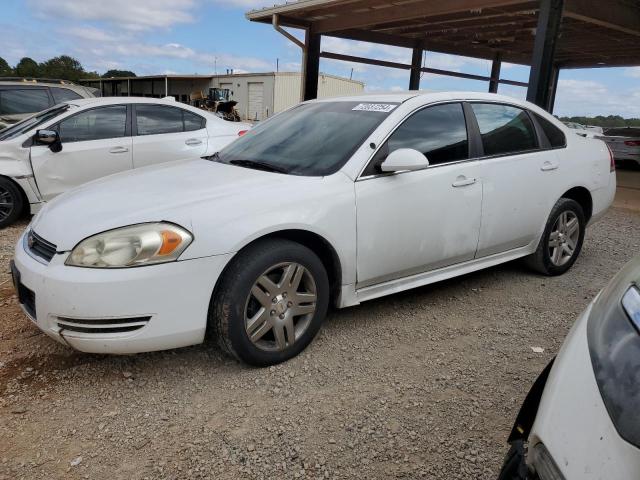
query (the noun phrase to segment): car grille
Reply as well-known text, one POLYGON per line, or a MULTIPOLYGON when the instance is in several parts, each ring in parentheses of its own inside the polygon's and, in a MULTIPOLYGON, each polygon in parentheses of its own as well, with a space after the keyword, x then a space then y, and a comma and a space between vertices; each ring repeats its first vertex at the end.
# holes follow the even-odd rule
POLYGON ((57 246, 45 240, 34 232, 30 230, 27 235, 27 246, 30 252, 33 254, 49 263, 55 254, 56 254, 57 246))
POLYGON ((86 334, 108 334, 132 332, 141 329, 148 323, 151 318, 149 315, 144 317, 119 318, 101 319, 83 319, 63 317, 57 317, 56 324, 62 330, 86 334))

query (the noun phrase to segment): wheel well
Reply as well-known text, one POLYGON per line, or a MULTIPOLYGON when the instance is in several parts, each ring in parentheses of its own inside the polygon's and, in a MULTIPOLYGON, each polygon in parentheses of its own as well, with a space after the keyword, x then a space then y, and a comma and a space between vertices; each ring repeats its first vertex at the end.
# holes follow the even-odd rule
POLYGON ((331 293, 330 301, 332 302, 336 300, 340 292, 340 287, 342 283, 342 273, 339 258, 335 250, 328 241, 318 234, 305 230, 300 230, 293 229, 289 230, 284 230, 271 233, 254 240, 243 248, 244 249, 256 242, 271 238, 281 238, 296 242, 305 246, 314 252, 322 262, 327 272, 331 293))
POLYGON ((29 210, 30 203, 28 198, 25 192, 21 186, 13 179, 4 175, 0 175, 0 179, 1 178, 5 179, 13 184, 17 189, 19 191, 23 201, 22 211, 20 213, 21 217, 25 215, 29 210))
POLYGON ((591 194, 587 188, 581 187, 574 187, 562 195, 563 198, 568 198, 573 200, 580 204, 583 209, 585 216, 586 221, 588 222, 592 215, 593 208, 593 204, 591 194))

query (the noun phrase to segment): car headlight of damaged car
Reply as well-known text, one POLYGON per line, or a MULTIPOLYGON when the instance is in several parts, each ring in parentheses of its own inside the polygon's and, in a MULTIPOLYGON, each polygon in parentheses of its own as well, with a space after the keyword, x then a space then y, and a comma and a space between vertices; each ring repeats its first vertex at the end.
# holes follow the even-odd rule
POLYGON ((192 234, 177 225, 161 222, 135 225, 107 231, 90 237, 80 242, 72 251, 64 264, 71 266, 98 268, 114 268, 133 267, 175 261, 193 240, 192 234))
POLYGON ((637 329, 640 331, 640 290, 636 286, 632 286, 625 294, 622 299, 622 304, 623 308, 637 329))

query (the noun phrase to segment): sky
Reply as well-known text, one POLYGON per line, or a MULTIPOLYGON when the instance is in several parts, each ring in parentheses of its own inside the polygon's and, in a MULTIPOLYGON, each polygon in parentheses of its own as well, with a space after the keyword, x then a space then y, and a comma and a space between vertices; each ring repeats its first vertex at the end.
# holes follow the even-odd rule
MULTIPOLYGON (((64 54, 77 58, 87 70, 102 73, 109 69, 133 70, 138 75, 161 74, 205 74, 222 73, 231 68, 236 72, 274 72, 278 63, 280 71, 300 71, 301 50, 268 25, 249 22, 244 15, 249 10, 282 2, 273 0, 3 0, 3 14, 0 20, 0 55, 13 67, 24 55, 39 61, 64 54)), ((620 115, 624 117, 640 117, 640 67, 569 70, 561 71, 555 113, 562 116, 587 115, 620 115)), ((369 92, 403 90, 408 88, 408 71, 321 59, 321 72, 349 77, 364 82, 369 92)), ((406 49, 324 37, 321 50, 406 63, 411 62, 411 51, 406 49)), ((490 61, 426 52, 425 66, 474 74, 490 75, 490 61)), ((464 90, 487 91, 487 82, 424 74, 421 80, 421 90, 464 90)), ((501 78, 527 82, 529 67, 503 64, 501 78)), ((524 99, 526 93, 524 88, 500 85, 499 93, 524 99)), ((300 37, 302 32, 292 30, 300 37)))

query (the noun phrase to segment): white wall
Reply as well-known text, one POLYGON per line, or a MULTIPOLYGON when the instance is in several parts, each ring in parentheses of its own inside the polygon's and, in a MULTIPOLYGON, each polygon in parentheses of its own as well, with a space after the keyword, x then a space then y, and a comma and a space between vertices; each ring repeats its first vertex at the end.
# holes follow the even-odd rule
MULTIPOLYGON (((259 82, 264 83, 263 96, 263 108, 262 115, 258 114, 258 119, 263 119, 282 111, 300 102, 301 92, 301 74, 293 72, 279 72, 254 75, 246 74, 227 75, 214 77, 210 86, 218 87, 233 82, 232 99, 238 101, 237 109, 243 119, 253 120, 257 113, 249 110, 248 83, 259 82)), ((364 90, 364 83, 325 74, 321 74, 319 78, 318 93, 320 98, 328 98, 338 96, 361 94, 364 90)))
MULTIPOLYGON (((274 100, 274 114, 282 111, 300 102, 301 94, 301 73, 284 73, 276 73, 274 100)), ((364 83, 326 74, 320 74, 318 84, 318 98, 327 98, 350 95, 355 95, 363 93, 364 89, 364 83)))
POLYGON ((274 96, 274 74, 258 74, 254 75, 248 74, 234 74, 214 77, 211 81, 211 87, 222 88, 230 88, 232 93, 231 99, 238 102, 237 109, 242 119, 254 120, 257 114, 258 120, 264 119, 273 114, 274 96), (263 107, 261 112, 249 112, 249 83, 263 83, 263 107), (232 84, 231 88, 225 84, 232 84))

